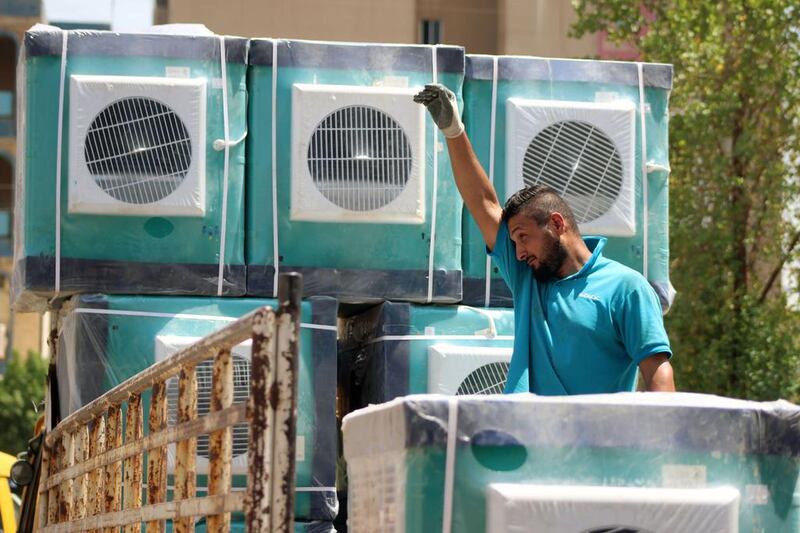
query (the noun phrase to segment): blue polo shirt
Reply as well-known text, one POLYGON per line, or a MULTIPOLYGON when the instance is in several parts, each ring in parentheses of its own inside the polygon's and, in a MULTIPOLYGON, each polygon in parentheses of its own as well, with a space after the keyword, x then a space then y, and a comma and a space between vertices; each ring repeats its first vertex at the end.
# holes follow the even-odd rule
POLYGON ((587 236, 584 240, 592 255, 580 271, 564 278, 546 282, 538 282, 527 263, 516 260, 515 247, 508 233, 507 223, 501 222, 494 248, 490 254, 513 294, 515 313, 515 333, 514 350, 505 392, 531 392, 543 395, 589 394, 635 390, 638 362, 652 355, 671 352, 657 295, 641 274, 615 261, 603 257, 601 253, 607 239, 587 236))

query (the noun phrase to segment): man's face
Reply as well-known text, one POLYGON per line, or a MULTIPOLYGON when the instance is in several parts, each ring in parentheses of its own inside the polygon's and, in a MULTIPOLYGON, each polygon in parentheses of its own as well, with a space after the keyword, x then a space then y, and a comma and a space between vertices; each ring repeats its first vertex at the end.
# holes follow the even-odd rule
POLYGON ((518 214, 510 218, 508 225, 510 236, 515 246, 517 260, 526 262, 533 270, 538 281, 546 281, 559 278, 559 272, 567 256, 566 248, 562 243, 558 234, 552 230, 550 221, 541 227, 533 220, 522 214, 518 214))

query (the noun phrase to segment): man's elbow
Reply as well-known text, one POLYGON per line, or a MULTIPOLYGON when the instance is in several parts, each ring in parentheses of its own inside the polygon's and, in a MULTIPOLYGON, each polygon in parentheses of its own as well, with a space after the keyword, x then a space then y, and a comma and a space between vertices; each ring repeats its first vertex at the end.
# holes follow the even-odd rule
POLYGON ((660 354, 648 358, 641 363, 640 367, 646 383, 647 391, 654 392, 675 392, 675 387, 673 369, 666 354, 660 354))

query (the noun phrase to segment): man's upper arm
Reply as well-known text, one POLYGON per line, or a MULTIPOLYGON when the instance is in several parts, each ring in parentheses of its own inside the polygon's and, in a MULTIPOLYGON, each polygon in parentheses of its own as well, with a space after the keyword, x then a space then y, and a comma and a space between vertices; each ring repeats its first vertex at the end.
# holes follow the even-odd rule
POLYGON ((485 243, 489 251, 494 250, 502 214, 502 209, 496 204, 487 204, 483 210, 477 210, 477 217, 474 213, 473 216, 482 234, 485 243))
POLYGON ((657 296, 646 280, 642 277, 626 284, 620 305, 620 311, 618 315, 620 320, 620 332, 627 352, 637 365, 648 357, 658 354, 664 354, 670 358, 672 353, 668 337, 663 322, 663 317, 660 304, 657 296))

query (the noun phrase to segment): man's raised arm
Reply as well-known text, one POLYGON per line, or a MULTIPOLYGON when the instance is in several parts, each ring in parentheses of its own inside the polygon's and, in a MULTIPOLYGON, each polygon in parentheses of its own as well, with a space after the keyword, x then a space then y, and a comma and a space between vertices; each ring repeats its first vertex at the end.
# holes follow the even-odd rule
POLYGON ((493 249, 501 218, 502 210, 495 191, 480 163, 465 132, 459 114, 455 95, 443 85, 428 85, 413 98, 415 102, 425 105, 437 125, 442 131, 447 140, 448 149, 456 184, 467 208, 475 220, 489 249, 493 249))

